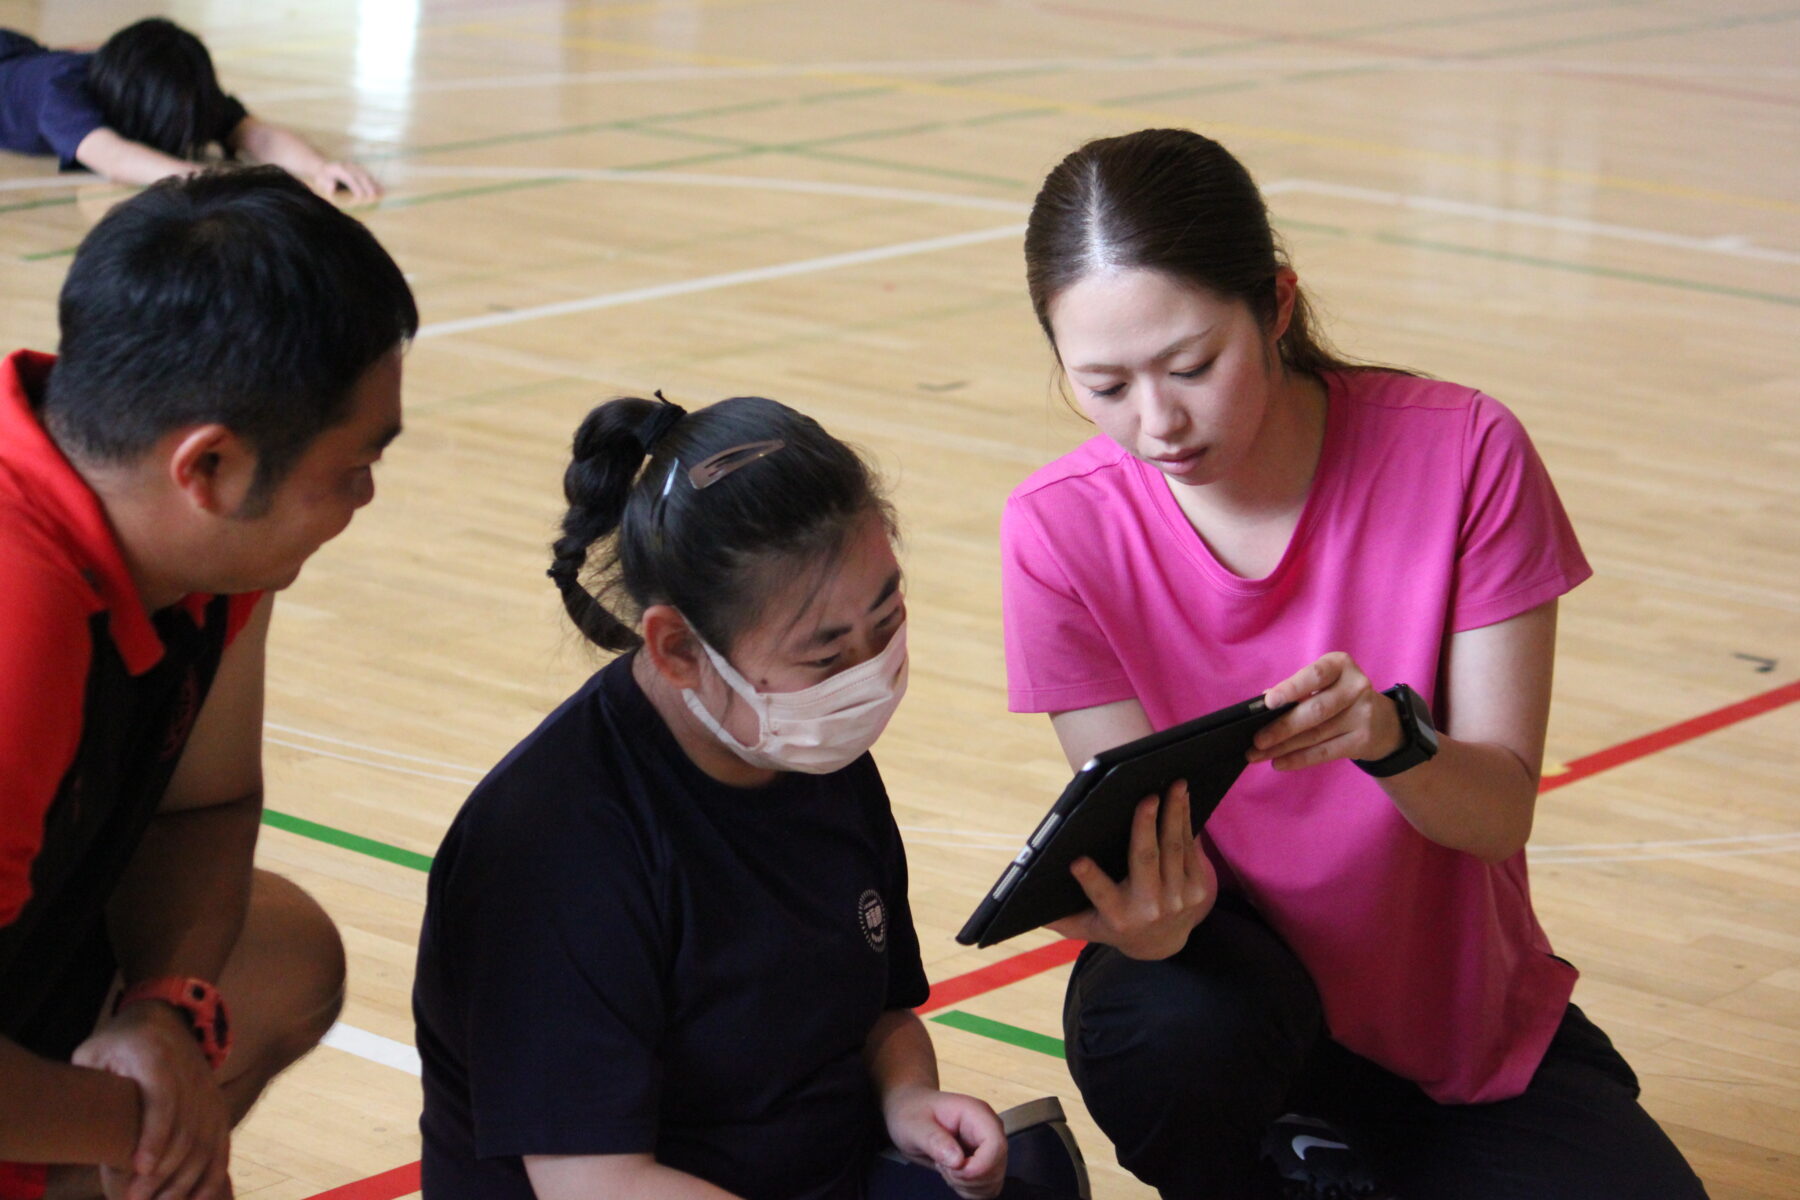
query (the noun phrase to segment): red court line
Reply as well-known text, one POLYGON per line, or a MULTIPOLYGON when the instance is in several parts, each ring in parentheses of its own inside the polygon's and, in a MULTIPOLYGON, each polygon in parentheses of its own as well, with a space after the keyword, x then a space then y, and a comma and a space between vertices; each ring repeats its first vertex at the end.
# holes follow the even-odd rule
POLYGON ((925 1003, 914 1010, 921 1014, 936 1010, 991 991, 1073 961, 1085 943, 1064 939, 1047 944, 964 974, 934 984, 925 1003))
POLYGON ((309 1200, 393 1200, 419 1191, 421 1187, 421 1162, 416 1162, 317 1194, 309 1200))
POLYGON ((1565 773, 1543 778, 1538 791, 1546 792, 1699 737, 1703 735, 1800 700, 1800 680, 1747 699, 1569 762, 1565 773))
MULTIPOLYGON (((1543 793, 1800 700, 1800 680, 1641 737, 1569 762, 1565 773, 1543 779, 1539 790, 1543 793)), ((934 984, 925 1003, 915 1010, 922 1014, 978 996, 1071 962, 1084 944, 1074 940, 1059 940, 934 984)), ((420 1166, 418 1162, 312 1196, 308 1200, 395 1200, 420 1190, 420 1166)))

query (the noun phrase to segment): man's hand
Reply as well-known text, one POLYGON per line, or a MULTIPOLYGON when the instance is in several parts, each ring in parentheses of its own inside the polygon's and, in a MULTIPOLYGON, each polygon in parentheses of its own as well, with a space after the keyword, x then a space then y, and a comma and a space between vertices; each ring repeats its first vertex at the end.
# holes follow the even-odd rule
POLYGON ((962 1200, 988 1200, 998 1194, 1004 1181, 1007 1149, 1005 1131, 991 1107, 972 1097, 910 1085, 892 1089, 883 1102, 887 1130, 895 1148, 912 1163, 933 1166, 962 1200))
POLYGON ((227 1105, 207 1062, 182 1014, 158 1001, 132 1003, 102 1025, 71 1057, 74 1065, 101 1070, 134 1080, 142 1095, 142 1118, 130 1174, 111 1170, 104 1174, 108 1195, 116 1200, 228 1200, 232 1193, 228 1174, 231 1122, 227 1105))

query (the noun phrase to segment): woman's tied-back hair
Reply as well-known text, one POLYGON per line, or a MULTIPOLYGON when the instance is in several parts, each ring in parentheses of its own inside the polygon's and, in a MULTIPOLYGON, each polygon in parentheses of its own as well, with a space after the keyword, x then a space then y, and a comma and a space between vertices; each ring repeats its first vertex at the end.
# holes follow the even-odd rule
POLYGON ((873 471, 854 449, 829 435, 816 421, 784 405, 761 397, 734 397, 687 414, 659 400, 625 397, 598 405, 575 433, 572 458, 564 477, 566 512, 550 569, 571 618, 586 638, 606 650, 630 650, 643 643, 634 626, 646 607, 672 604, 707 643, 726 655, 741 632, 757 623, 768 601, 785 586, 813 571, 828 569, 863 520, 873 514, 893 534, 894 517, 873 471), (687 475, 693 467, 724 452, 771 440, 782 446, 698 489, 687 475))
MULTIPOLYGON (((1153 129, 1089 142, 1068 156, 1049 173, 1033 204, 1025 239, 1028 289, 1037 319, 1054 346, 1048 307, 1062 291, 1093 272, 1148 268, 1225 299, 1245 302, 1265 330, 1272 327, 1277 316, 1276 277, 1288 260, 1271 228, 1263 199, 1247 170, 1217 142, 1185 129, 1153 129)), ((1366 366, 1343 359, 1320 335, 1304 294, 1299 294, 1278 348, 1282 363, 1290 370, 1306 373, 1366 366)))
POLYGON ((86 80, 109 127, 122 136, 183 160, 200 160, 212 143, 230 131, 220 128, 231 105, 218 82, 210 55, 202 42, 191 33, 165 18, 147 18, 117 31, 94 53, 86 80))

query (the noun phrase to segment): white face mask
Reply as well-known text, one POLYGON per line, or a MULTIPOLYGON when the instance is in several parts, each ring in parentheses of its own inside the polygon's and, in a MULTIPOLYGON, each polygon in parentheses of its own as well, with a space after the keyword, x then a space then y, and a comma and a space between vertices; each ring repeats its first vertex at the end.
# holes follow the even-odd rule
POLYGON ((866 752, 881 734, 905 693, 909 676, 904 621, 879 655, 800 691, 767 693, 758 691, 703 639, 701 645, 718 674, 757 716, 757 738, 750 746, 737 741, 707 709, 694 689, 683 689, 682 696, 689 710, 710 732, 747 763, 764 769, 824 774, 843 768, 866 752))

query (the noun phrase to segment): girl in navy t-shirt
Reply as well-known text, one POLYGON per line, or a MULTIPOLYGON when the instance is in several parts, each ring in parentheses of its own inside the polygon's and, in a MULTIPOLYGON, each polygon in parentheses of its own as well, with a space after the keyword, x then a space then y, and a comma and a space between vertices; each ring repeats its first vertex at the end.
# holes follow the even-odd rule
POLYGON ((200 170, 215 145, 225 153, 283 167, 325 196, 343 188, 355 200, 375 199, 382 189, 363 167, 351 162, 332 161, 295 133, 250 116, 241 103, 220 88, 208 50, 195 35, 165 19, 149 18, 119 30, 94 52, 49 49, 17 31, 0 29, 0 148, 18 153, 55 155, 65 170, 80 165, 117 183, 143 184, 200 170))
MULTIPOLYGON (((899 702, 907 681, 905 606, 890 509, 864 461, 808 418, 770 400, 737 397, 688 415, 672 404, 626 398, 598 406, 580 427, 564 484, 569 507, 550 573, 582 634, 604 649, 624 651, 539 726, 478 787, 450 829, 432 871, 414 998, 424 1075, 424 1189, 429 1200, 655 1195, 839 1198, 997 1194, 1007 1169, 1007 1137, 986 1103, 939 1090, 932 1044, 913 1010, 929 992, 909 911, 904 850, 870 748, 899 702), (913 1165, 881 1158, 889 1142, 913 1165)), ((1064 1179, 1079 1178, 1065 1152, 1064 1179)))

